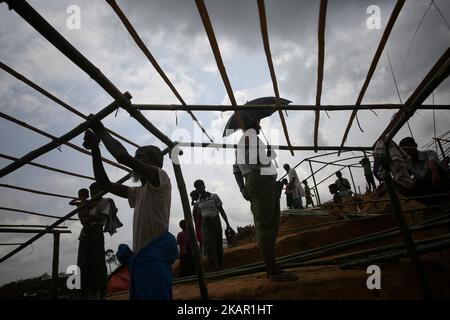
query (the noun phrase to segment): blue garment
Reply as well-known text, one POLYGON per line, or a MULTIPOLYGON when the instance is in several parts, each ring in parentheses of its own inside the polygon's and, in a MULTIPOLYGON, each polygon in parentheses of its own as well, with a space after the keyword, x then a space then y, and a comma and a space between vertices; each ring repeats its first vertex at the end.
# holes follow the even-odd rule
POLYGON ((118 251, 116 256, 121 263, 126 262, 128 265, 130 286, 129 291, 129 300, 168 300, 172 299, 172 290, 173 278, 171 266, 178 256, 178 249, 175 237, 171 233, 166 232, 148 244, 136 254, 134 255, 129 247, 123 244, 119 245, 118 251))

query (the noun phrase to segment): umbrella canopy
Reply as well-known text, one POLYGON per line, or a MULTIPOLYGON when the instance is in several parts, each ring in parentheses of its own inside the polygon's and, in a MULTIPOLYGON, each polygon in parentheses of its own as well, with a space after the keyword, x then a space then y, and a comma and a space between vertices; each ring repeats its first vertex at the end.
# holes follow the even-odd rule
MULTIPOLYGON (((276 111, 275 109, 271 110, 250 110, 243 110, 239 111, 239 114, 246 128, 247 128, 258 122, 262 119, 271 115, 276 111)), ((234 132, 235 130, 240 129, 240 127, 236 119, 235 114, 233 114, 229 119, 224 129, 223 136, 224 137, 234 132)), ((272 105, 276 104, 276 97, 262 97, 247 102, 245 105, 272 105)), ((282 105, 286 105, 292 102, 286 99, 280 98, 279 100, 282 105)))

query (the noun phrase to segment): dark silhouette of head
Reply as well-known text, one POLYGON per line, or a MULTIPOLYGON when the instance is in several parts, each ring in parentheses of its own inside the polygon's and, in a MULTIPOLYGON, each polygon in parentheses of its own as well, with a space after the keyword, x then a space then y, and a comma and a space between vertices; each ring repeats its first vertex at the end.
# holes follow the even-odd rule
POLYGON ((290 168, 289 164, 285 163, 283 166, 284 169, 288 172, 290 168))
POLYGON ((195 189, 199 194, 200 195, 204 194, 206 192, 205 185, 204 181, 200 179, 199 179, 194 182, 194 187, 195 189))
POLYGON ((400 141, 399 145, 410 157, 414 159, 417 158, 418 154, 417 144, 413 138, 411 137, 405 137, 400 141))
POLYGON ((187 229, 186 228, 186 224, 185 220, 181 220, 179 223, 180 228, 183 230, 187 229))
POLYGON ((337 173, 336 171, 336 175, 338 179, 341 179, 342 178, 342 174, 339 170, 337 173))
POLYGON ((288 184, 288 180, 285 178, 283 178, 282 181, 283 184, 286 185, 288 184))
POLYGON ((99 186, 95 181, 94 183, 92 183, 89 187, 90 192, 91 196, 91 197, 95 197, 94 196, 102 191, 99 186))
POLYGON ((308 183, 307 184, 307 180, 303 180, 302 182, 306 187, 308 183))
POLYGON ((149 165, 152 165, 157 167, 162 168, 163 164, 163 155, 161 149, 153 145, 146 145, 148 146, 143 146, 138 148, 135 153, 135 158, 149 165))
POLYGON ((89 198, 89 190, 85 188, 83 188, 78 191, 78 198, 83 199, 85 200, 89 198))

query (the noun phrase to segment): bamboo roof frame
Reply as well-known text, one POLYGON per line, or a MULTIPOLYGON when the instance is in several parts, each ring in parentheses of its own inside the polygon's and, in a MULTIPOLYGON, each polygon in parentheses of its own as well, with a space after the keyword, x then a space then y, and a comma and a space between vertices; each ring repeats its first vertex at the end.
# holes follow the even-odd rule
MULTIPOLYGON (((5 2, 51 43, 84 71, 106 91, 114 99, 113 103, 103 110, 102 117, 106 116, 119 107, 123 108, 143 126, 160 140, 168 146, 166 153, 184 144, 173 142, 140 113, 139 109, 130 102, 131 97, 121 93, 107 77, 65 39, 24 0, 0 0, 0 3, 5 2)), ((382 136, 388 142, 421 105, 421 104, 429 95, 449 74, 450 67, 449 48, 418 87, 388 126, 382 136)), ((360 108, 363 97, 394 24, 406 0, 398 0, 379 45, 349 122, 340 147, 319 147, 316 142, 313 147, 295 147, 291 146, 287 132, 287 127, 283 124, 288 146, 277 146, 282 150, 290 150, 293 155, 293 149, 306 150, 338 150, 338 157, 342 150, 372 150, 368 147, 344 147, 347 136, 357 112, 360 108)), ((49 144, 36 150, 17 160, 13 164, 2 169, 0 177, 14 171, 39 156, 55 148, 76 136, 89 127, 89 120, 80 125, 67 134, 59 138, 54 137, 2 113, 0 117, 14 122, 55 140, 49 144)), ((226 73, 211 23, 203 0, 195 0, 212 48, 218 66, 238 122, 241 128, 245 130, 239 115, 238 107, 226 73)), ((270 47, 267 51, 268 43, 267 26, 264 26, 265 19, 264 0, 258 0, 258 8, 260 12, 261 26, 265 49, 277 101, 276 107, 282 118, 281 107, 278 102, 279 94, 270 54, 270 47)), ((72 211, 0 259, 0 263, 4 261, 48 232, 77 213, 82 207, 72 211)), ((190 207, 180 166, 173 163, 182 201, 185 218, 190 216, 190 207)), ((320 102, 320 95, 322 82, 319 78, 323 77, 323 61, 319 63, 316 103, 314 111, 316 112, 316 130, 318 126, 317 118, 321 109, 320 102)), ((319 42, 323 41, 324 32, 326 0, 322 0, 319 18, 319 42)), ((324 49, 324 44, 319 44, 319 61, 324 49)), ((117 182, 122 183, 128 179, 128 174, 117 182)), ((106 0, 114 9, 115 2, 111 0, 106 0)), ((192 219, 188 219, 188 228, 192 228, 192 219)), ((202 291, 202 297, 207 296, 207 291, 202 291)), ((100 197, 104 192, 94 196, 93 199, 100 197)), ((177 157, 177 153, 171 155, 177 157)))
MULTIPOLYGON (((189 105, 187 106, 171 104, 133 104, 134 107, 142 111, 174 111, 181 110, 204 111, 223 111, 246 110, 252 109, 257 110, 274 110, 297 111, 351 111, 355 109, 357 105, 279 105, 281 106, 273 105, 235 105, 237 106, 229 105, 189 105)), ((358 110, 397 110, 402 109, 406 106, 403 104, 369 104, 365 105, 359 105, 358 110)), ((432 105, 426 104, 418 107, 418 110, 450 110, 450 105, 432 105)))

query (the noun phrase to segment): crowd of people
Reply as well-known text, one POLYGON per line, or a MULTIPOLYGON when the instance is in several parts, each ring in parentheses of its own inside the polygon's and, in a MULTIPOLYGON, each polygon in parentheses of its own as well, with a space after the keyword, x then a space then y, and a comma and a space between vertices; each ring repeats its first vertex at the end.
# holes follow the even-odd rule
MULTIPOLYGON (((169 231, 169 225, 172 187, 169 177, 163 169, 163 153, 156 146, 145 146, 137 149, 134 157, 115 139, 109 134, 100 121, 92 117, 90 128, 85 134, 83 146, 91 150, 93 169, 96 181, 89 189, 80 189, 77 198, 69 204, 80 207, 79 216, 82 227, 79 239, 78 264, 81 270, 83 297, 104 298, 107 276, 104 254, 104 232, 114 233, 122 224, 117 216, 117 209, 112 199, 101 197, 105 191, 128 200, 129 207, 133 209, 132 246, 120 245, 117 254, 118 261, 128 266, 130 286, 129 299, 172 299, 172 265, 179 256, 181 278, 196 273, 192 244, 186 221, 182 219, 179 224, 181 230, 175 238, 169 231), (141 183, 140 187, 131 187, 111 182, 104 169, 99 146, 101 141, 115 159, 132 170, 133 179, 141 183)), ((244 199, 248 201, 254 219, 256 242, 266 266, 267 276, 270 281, 295 281, 298 277, 293 273, 285 271, 276 262, 275 245, 278 233, 280 214, 280 199, 284 189, 285 198, 288 209, 305 209, 310 205, 314 208, 313 195, 307 180, 299 179, 297 171, 288 164, 282 165, 288 178, 277 181, 277 171, 273 162, 277 155, 273 150, 267 151, 267 147, 258 137, 260 127, 258 121, 245 131, 236 148, 236 161, 232 169, 237 185, 244 199)), ((434 151, 419 151, 413 138, 404 138, 398 146, 392 142, 386 147, 378 144, 374 151, 374 167, 372 171, 370 158, 364 156, 360 162, 366 179, 368 192, 380 191, 387 174, 386 159, 390 159, 390 172, 399 191, 406 195, 429 195, 449 192, 448 158, 442 163, 434 151), (374 176, 379 180, 380 186, 376 186, 374 176)), ((195 234, 193 236, 210 271, 222 270, 224 265, 223 233, 228 241, 232 245, 235 233, 230 224, 219 195, 208 191, 203 180, 198 179, 193 184, 194 190, 190 193, 195 234), (226 224, 223 230, 221 219, 226 224)), ((349 181, 338 171, 336 181, 328 186, 334 202, 339 203, 353 194, 349 181)))

